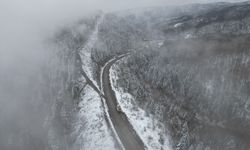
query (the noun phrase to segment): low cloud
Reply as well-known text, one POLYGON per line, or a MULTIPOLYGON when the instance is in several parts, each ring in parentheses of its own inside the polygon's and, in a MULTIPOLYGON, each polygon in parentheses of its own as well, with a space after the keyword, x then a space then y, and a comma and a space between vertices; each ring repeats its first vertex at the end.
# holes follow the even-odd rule
POLYGON ((45 43, 46 39, 50 38, 59 28, 71 23, 97 10, 110 11, 114 11, 133 8, 153 6, 174 5, 184 4, 194 2, 194 3, 201 2, 213 2, 216 0, 188 0, 184 1, 168 0, 1 0, 0 3, 0 50, 0 131, 3 130, 1 121, 10 118, 28 121, 30 117, 36 117, 40 115, 33 114, 29 116, 23 116, 19 114, 26 110, 26 104, 32 102, 27 99, 35 99, 32 95, 32 89, 39 83, 35 82, 42 65, 47 63, 47 46, 45 43))

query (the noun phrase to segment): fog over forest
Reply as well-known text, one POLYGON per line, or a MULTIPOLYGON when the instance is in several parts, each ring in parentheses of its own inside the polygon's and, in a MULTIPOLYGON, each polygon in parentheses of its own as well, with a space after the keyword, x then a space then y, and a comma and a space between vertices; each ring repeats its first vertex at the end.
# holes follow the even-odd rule
MULTIPOLYGON (((217 2, 220 0, 40 0, 0 0, 0 90, 0 150, 11 149, 18 149, 19 143, 26 143, 18 139, 9 137, 16 136, 28 138, 29 135, 34 141, 33 145, 46 145, 47 143, 44 127, 47 125, 45 120, 52 114, 48 106, 55 104, 50 99, 57 99, 57 96, 53 95, 53 91, 49 91, 48 88, 52 79, 46 77, 52 74, 56 71, 61 69, 55 65, 61 63, 59 59, 55 56, 61 47, 53 43, 55 41, 60 43, 60 40, 53 40, 58 35, 60 35, 60 31, 68 27, 72 27, 75 23, 79 23, 84 18, 90 20, 89 27, 85 27, 91 29, 95 24, 95 19, 99 17, 100 12, 108 13, 134 9, 162 6, 183 5, 193 3, 208 3, 217 2), (4 144, 2 144, 16 142, 16 146, 9 147, 4 144), (94 16, 89 19, 89 16, 94 16)), ((23 146, 19 149, 50 149, 45 146, 38 147, 34 146, 23 146)), ((240 0, 223 0, 226 2, 240 2, 240 0)), ((77 26, 76 29, 71 30, 78 31, 77 26)), ((86 35, 89 34, 86 30, 86 35)))

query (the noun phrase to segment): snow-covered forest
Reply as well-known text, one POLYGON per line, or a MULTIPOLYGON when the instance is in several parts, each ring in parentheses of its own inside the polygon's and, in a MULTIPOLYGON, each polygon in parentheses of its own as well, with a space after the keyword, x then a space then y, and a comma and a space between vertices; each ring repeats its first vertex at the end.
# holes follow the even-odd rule
MULTIPOLYGON (((150 3, 145 7, 140 8, 134 7, 110 8, 105 5, 104 11, 94 11, 83 16, 79 14, 71 23, 61 23, 53 31, 48 29, 48 24, 43 30, 48 32, 46 38, 42 38, 39 45, 31 42, 39 40, 28 35, 36 33, 34 28, 29 33, 24 32, 16 41, 8 36, 11 42, 3 42, 0 53, 0 150, 93 150, 131 149, 166 150, 245 150, 249 149, 250 129, 250 43, 250 2, 229 3, 225 2, 204 4, 197 3, 193 4, 154 6, 150 3), (30 44, 29 50, 21 50, 30 44), (20 37, 27 38, 25 42, 20 37), (16 50, 6 52, 12 48, 16 50)), ((65 12, 57 16, 71 17, 65 12)), ((34 20, 38 24, 47 24, 42 21, 34 20)), ((44 36, 45 32, 39 31, 39 36, 44 36)))
MULTIPOLYGON (((237 6, 233 6, 225 4, 218 4, 210 7, 194 6, 192 7, 202 7, 203 11, 198 14, 194 14, 188 10, 185 16, 175 17, 163 22, 154 22, 150 30, 144 30, 144 32, 161 29, 162 32, 161 37, 150 36, 148 40, 137 42, 137 50, 133 51, 126 61, 120 64, 119 82, 121 87, 134 96, 138 105, 156 116, 168 127, 177 149, 248 149, 249 107, 249 55, 249 13, 248 15, 249 6, 245 4, 241 4, 237 6)), ((154 21, 148 20, 149 24, 154 21)))

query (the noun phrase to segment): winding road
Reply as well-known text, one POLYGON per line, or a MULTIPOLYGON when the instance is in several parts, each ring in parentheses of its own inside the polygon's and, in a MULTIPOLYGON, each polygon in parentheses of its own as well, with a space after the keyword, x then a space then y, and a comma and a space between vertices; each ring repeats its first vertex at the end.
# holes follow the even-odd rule
POLYGON ((104 105, 107 106, 106 109, 107 118, 109 117, 111 119, 107 119, 111 127, 113 131, 117 141, 119 144, 121 149, 132 150, 144 150, 144 145, 142 141, 135 131, 134 130, 132 126, 128 120, 125 114, 117 112, 116 108, 117 104, 117 102, 115 94, 111 87, 110 77, 109 75, 109 71, 111 67, 115 62, 128 55, 129 54, 124 54, 116 57, 108 62, 106 64, 103 68, 101 78, 101 82, 103 92, 101 92, 99 88, 94 84, 93 79, 89 78, 91 77, 90 72, 92 71, 87 69, 89 69, 87 65, 92 63, 91 62, 91 50, 97 41, 98 37, 99 26, 102 22, 104 16, 103 14, 97 22, 94 30, 86 44, 84 46, 81 50, 76 52, 76 58, 79 63, 80 72, 86 80, 86 81, 100 96, 104 101, 105 99, 104 105))
POLYGON ((116 110, 117 102, 117 100, 114 92, 111 85, 110 78, 110 69, 111 67, 114 63, 127 55, 121 55, 110 61, 104 66, 102 74, 102 86, 105 97, 106 103, 108 107, 108 112, 116 132, 119 137, 121 142, 126 150, 144 150, 144 145, 142 141, 135 131, 124 113, 121 113, 116 110))

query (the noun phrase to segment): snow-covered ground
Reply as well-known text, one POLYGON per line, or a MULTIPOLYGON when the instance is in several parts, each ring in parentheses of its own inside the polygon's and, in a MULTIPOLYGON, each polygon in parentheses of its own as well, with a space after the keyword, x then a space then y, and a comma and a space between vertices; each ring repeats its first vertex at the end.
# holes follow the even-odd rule
POLYGON ((77 117, 77 123, 73 134, 77 136, 76 142, 75 145, 76 149, 87 150, 115 150, 115 143, 113 138, 112 133, 108 126, 106 121, 105 118, 104 110, 102 104, 101 99, 97 92, 96 92, 88 85, 87 85, 81 95, 81 101, 79 105, 80 109, 79 113, 77 117))
MULTIPOLYGON (((106 111, 103 106, 102 101, 98 93, 94 90, 88 84, 81 94, 81 101, 79 105, 80 110, 77 119, 74 131, 72 136, 76 136, 75 149, 88 150, 113 150, 117 149, 115 146, 115 140, 113 136, 112 131, 109 127, 105 118, 109 114, 105 114, 106 111)), ((85 46, 80 50, 80 54, 82 62, 82 67, 85 72, 94 85, 98 88, 96 81, 93 78, 93 68, 92 64, 93 64, 91 57, 91 50, 97 41, 98 39, 98 32, 99 26, 103 19, 103 15, 97 22, 95 28, 93 32, 90 36, 85 46)))
MULTIPOLYGON (((117 62, 111 67, 110 72, 111 83, 112 87, 115 92, 118 102, 121 106, 122 110, 127 116, 130 122, 137 133, 143 141, 146 147, 150 150, 161 150, 159 149, 165 150, 169 150, 171 149, 170 145, 169 140, 166 134, 166 130, 163 124, 157 120, 150 114, 146 114, 146 112, 142 109, 137 106, 135 101, 132 95, 128 93, 125 93, 123 89, 122 88, 118 86, 117 82, 118 78, 118 71, 117 73, 118 67, 117 62)), ((124 59, 120 60, 121 61, 124 59)))
MULTIPOLYGON (((102 101, 99 95, 90 87, 90 86, 86 86, 82 93, 81 100, 79 105, 80 109, 78 116, 78 120, 73 134, 77 135, 76 146, 81 149, 94 149, 111 150, 115 149, 114 139, 109 128, 105 119, 105 112, 107 112, 102 105, 102 101)), ((134 128, 137 132, 144 142, 148 149, 152 150, 157 149, 162 149, 166 150, 170 149, 168 140, 167 136, 163 134, 165 131, 164 127, 161 123, 154 119, 152 115, 147 116, 144 110, 140 109, 141 108, 133 109, 136 107, 133 103, 134 99, 129 93, 124 93, 122 89, 117 87, 115 80, 118 78, 115 71, 114 66, 111 69, 112 84, 114 87, 117 98, 124 112, 125 112, 134 128)), ((96 82, 93 78, 93 73, 91 55, 91 50, 98 39, 98 32, 99 26, 103 19, 103 15, 98 21, 94 30, 90 37, 85 46, 81 49, 80 54, 82 61, 82 67, 85 72, 92 82, 98 87, 96 82)))
POLYGON ((98 88, 96 81, 93 78, 93 65, 92 65, 93 63, 91 57, 91 51, 94 46, 96 43, 98 39, 98 36, 99 26, 102 22, 104 17, 103 14, 98 20, 96 24, 95 28, 93 32, 90 36, 84 47, 80 50, 80 54, 82 62, 82 67, 85 72, 90 79, 95 85, 98 88))

